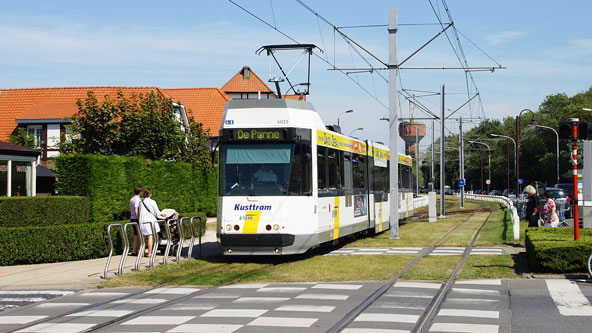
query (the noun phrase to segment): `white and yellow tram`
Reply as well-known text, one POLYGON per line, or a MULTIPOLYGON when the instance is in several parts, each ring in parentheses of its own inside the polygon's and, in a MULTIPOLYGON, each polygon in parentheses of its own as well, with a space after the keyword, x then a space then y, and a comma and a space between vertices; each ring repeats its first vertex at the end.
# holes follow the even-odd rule
MULTIPOLYGON (((230 100, 226 107, 223 124, 220 130, 219 179, 217 218, 217 235, 226 255, 282 255, 302 253, 318 245, 365 230, 381 232, 389 228, 389 149, 382 144, 355 139, 327 129, 310 102, 278 99, 230 100)), ((404 218, 412 213, 412 190, 411 158, 398 153, 399 173, 399 217, 404 218)))

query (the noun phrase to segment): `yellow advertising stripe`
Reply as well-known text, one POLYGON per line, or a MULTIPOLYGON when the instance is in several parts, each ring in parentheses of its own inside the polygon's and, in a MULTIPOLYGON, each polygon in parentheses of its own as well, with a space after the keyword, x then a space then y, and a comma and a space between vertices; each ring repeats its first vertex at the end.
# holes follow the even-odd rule
POLYGON ((337 149, 357 153, 362 154, 366 154, 366 143, 348 138, 339 136, 332 133, 323 131, 321 130, 317 130, 317 143, 318 145, 337 149))
POLYGON ((411 156, 409 156, 402 154, 398 153, 398 163, 401 164, 409 166, 411 166, 413 165, 411 156))
POLYGON ((334 219, 334 223, 335 227, 334 230, 333 239, 337 239, 339 236, 339 222, 340 224, 339 217, 339 197, 335 197, 334 212, 335 216, 334 219))
POLYGON ((382 232, 383 230, 383 225, 382 206, 382 202, 380 202, 379 205, 379 232, 382 232))
POLYGON ((258 224, 260 219, 261 213, 261 211, 247 211, 247 212, 243 229, 243 233, 256 233, 258 228, 258 224))

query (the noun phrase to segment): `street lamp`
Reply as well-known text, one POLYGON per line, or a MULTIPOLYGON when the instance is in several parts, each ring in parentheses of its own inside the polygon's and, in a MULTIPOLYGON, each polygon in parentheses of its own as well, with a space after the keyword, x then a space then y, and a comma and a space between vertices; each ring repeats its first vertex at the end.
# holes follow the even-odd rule
POLYGON ((490 191, 491 175, 491 151, 490 146, 482 142, 474 141, 468 141, 469 143, 485 145, 488 149, 488 178, 489 182, 487 185, 487 189, 488 195, 490 191))
POLYGON ((538 124, 534 118, 534 112, 529 109, 523 109, 516 118, 516 147, 517 145, 516 152, 516 162, 517 160, 516 171, 517 174, 516 179, 516 194, 519 195, 520 191, 519 177, 520 173, 519 174, 520 164, 519 158, 520 142, 520 126, 521 116, 523 112, 530 112, 532 116, 531 120, 529 124, 529 125, 533 126, 538 124))
POLYGON ((559 136, 557 131, 553 128, 547 126, 539 125, 529 125, 535 127, 539 127, 549 129, 553 131, 555 133, 556 137, 556 158, 557 156, 556 163, 557 179, 556 184, 559 184, 560 182, 559 163, 559 136))
POLYGON ((340 117, 344 114, 348 113, 352 113, 355 111, 353 110, 348 110, 344 112, 343 112, 338 116, 338 120, 337 125, 340 126, 340 117))
MULTIPOLYGON (((514 166, 515 176, 517 180, 517 169, 516 152, 517 146, 516 141, 512 138, 508 136, 496 134, 494 134, 492 132, 491 136, 495 137, 499 137, 509 139, 514 143, 514 166)), ((509 195, 510 189, 510 185, 508 182, 508 197, 509 195)), ((518 198, 518 193, 516 193, 516 194, 518 198)))
POLYGON ((352 136, 352 133, 359 130, 364 130, 364 128, 360 128, 362 127, 354 129, 349 133, 349 136, 352 136))

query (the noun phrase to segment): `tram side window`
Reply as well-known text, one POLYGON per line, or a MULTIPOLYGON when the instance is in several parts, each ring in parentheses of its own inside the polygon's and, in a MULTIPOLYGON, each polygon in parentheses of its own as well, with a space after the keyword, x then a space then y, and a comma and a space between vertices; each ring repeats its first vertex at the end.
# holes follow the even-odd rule
POLYGON ((373 190, 377 192, 389 192, 389 170, 388 165, 384 167, 374 165, 372 169, 373 175, 372 173, 373 178, 372 180, 373 190))
POLYGON ((403 190, 411 190, 412 188, 412 168, 406 165, 399 164, 399 188, 403 190))
POLYGON ((318 180, 318 184, 319 190, 324 189, 327 187, 326 161, 327 149, 326 147, 317 147, 317 162, 318 180))
POLYGON ((327 161, 328 177, 327 187, 331 189, 341 189, 344 181, 343 176, 343 152, 333 149, 328 149, 327 157, 327 161))
POLYGON ((352 160, 353 182, 353 186, 355 190, 366 190, 366 157, 358 154, 353 154, 352 160))

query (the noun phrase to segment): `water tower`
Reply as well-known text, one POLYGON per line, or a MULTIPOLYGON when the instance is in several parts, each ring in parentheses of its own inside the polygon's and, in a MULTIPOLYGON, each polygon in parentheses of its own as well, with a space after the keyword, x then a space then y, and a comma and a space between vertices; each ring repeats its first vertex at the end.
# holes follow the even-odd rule
POLYGON ((426 125, 423 123, 418 123, 413 121, 409 122, 401 122, 399 126, 399 133, 400 137, 404 140, 405 144, 405 154, 409 155, 410 152, 416 152, 416 141, 418 144, 425 135, 426 131, 426 125))

